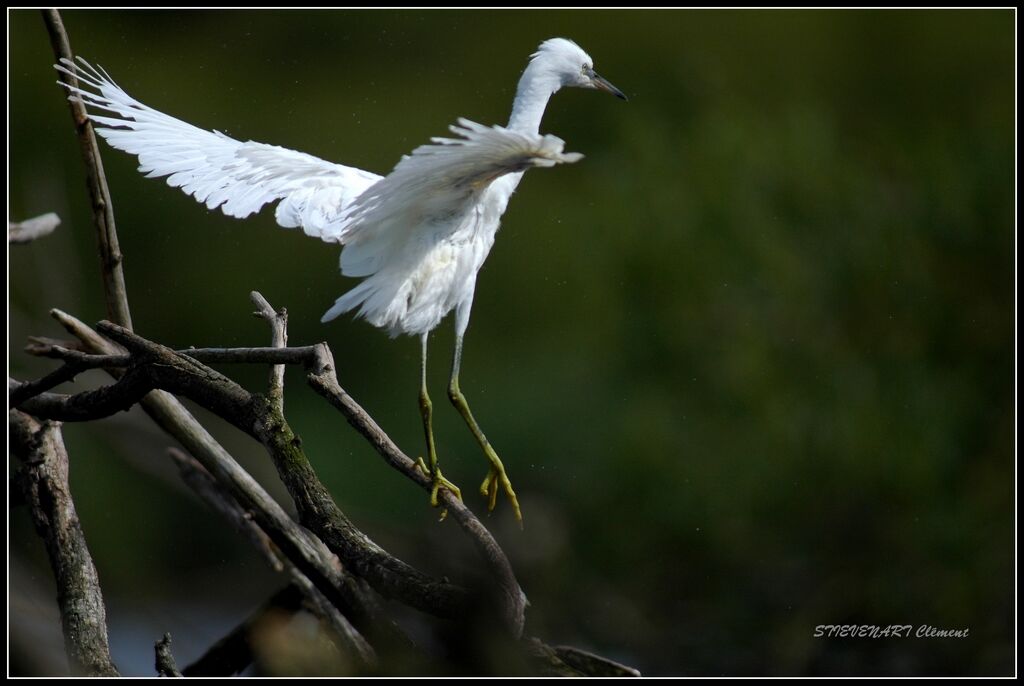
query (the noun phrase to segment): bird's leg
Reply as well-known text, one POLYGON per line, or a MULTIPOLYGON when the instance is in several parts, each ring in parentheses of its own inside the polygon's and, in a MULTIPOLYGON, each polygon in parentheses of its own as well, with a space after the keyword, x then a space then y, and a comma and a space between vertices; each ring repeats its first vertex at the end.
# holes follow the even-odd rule
POLYGON ((499 489, 503 490, 511 504, 517 521, 522 525, 522 517, 520 507, 516 496, 501 460, 479 427, 473 416, 467 401, 459 386, 459 376, 462 348, 462 336, 457 336, 448 394, 451 401, 463 418, 490 462, 490 469, 480 488, 481 494, 488 498, 488 510, 492 512, 496 505, 499 489))
MULTIPOLYGON (((426 375, 427 345, 427 334, 423 334, 422 339, 421 362, 421 385, 419 401, 427 445, 429 468, 420 457, 417 464, 424 473, 432 479, 432 486, 430 498, 430 504, 435 507, 439 505, 438 494, 440 488, 446 488, 461 500, 461 493, 459 488, 444 477, 440 471, 432 428, 432 404, 427 390, 426 375)), ((440 519, 444 519, 447 514, 447 510, 443 510, 440 519)))

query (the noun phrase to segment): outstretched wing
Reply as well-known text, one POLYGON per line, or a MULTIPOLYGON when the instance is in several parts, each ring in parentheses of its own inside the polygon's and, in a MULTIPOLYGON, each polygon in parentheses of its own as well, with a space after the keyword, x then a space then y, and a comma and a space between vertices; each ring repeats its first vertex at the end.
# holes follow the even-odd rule
POLYGON ((350 167, 334 164, 304 153, 251 141, 242 142, 216 131, 206 131, 153 109, 134 99, 116 84, 104 70, 93 67, 79 57, 80 67, 65 58, 55 68, 76 78, 97 92, 61 83, 91 109, 112 113, 115 117, 90 113, 90 118, 99 126, 96 130, 113 147, 138 156, 141 171, 151 178, 166 177, 169 185, 180 188, 211 209, 219 208, 228 216, 243 218, 260 210, 264 205, 280 200, 274 217, 285 228, 302 227, 307 234, 329 242, 342 242, 346 233, 347 213, 356 198, 382 178, 378 175, 350 167))
POLYGON ((397 245, 409 238, 411 232, 430 230, 434 232, 454 231, 479 197, 495 179, 507 174, 522 172, 532 167, 546 167, 579 161, 583 154, 563 152, 565 142, 556 136, 525 133, 498 126, 489 127, 461 118, 450 129, 458 138, 434 137, 431 144, 421 146, 402 158, 390 174, 360 195, 349 209, 345 234, 346 247, 341 260, 342 273, 351 276, 365 276, 375 273, 397 245))

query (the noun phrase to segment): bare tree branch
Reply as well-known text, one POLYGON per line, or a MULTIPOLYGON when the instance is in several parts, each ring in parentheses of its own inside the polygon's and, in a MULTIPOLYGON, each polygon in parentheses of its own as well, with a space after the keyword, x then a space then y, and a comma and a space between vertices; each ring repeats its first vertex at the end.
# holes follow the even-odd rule
POLYGON ((9 378, 9 402, 11 406, 19 406, 25 401, 74 378, 81 371, 72 365, 65 365, 37 380, 25 383, 19 383, 9 378))
POLYGON ((116 355, 96 355, 72 348, 68 348, 58 344, 47 344, 38 338, 31 341, 25 350, 36 356, 62 360, 68 364, 74 364, 82 370, 96 368, 127 367, 130 361, 130 356, 126 354, 116 355))
POLYGON ((45 351, 57 347, 69 350, 75 350, 82 351, 82 345, 80 341, 67 339, 69 340, 38 336, 28 336, 28 342, 24 349, 27 354, 37 356, 47 356, 45 351))
POLYGON ((22 461, 19 482, 30 509, 35 528, 44 541, 57 584, 58 598, 67 654, 72 671, 76 675, 101 676, 119 676, 110 656, 107 634, 106 615, 97 573, 87 546, 68 485, 68 457, 58 424, 51 422, 40 423, 22 412, 12 410, 8 412, 11 449, 22 461))
POLYGON ((43 344, 37 339, 26 348, 36 355, 65 360, 65 365, 33 382, 21 384, 9 382, 9 401, 12 406, 18 406, 26 400, 41 394, 63 383, 73 380, 78 374, 89 369, 100 367, 127 367, 129 360, 128 355, 92 355, 79 351, 67 349, 56 345, 43 344))
MULTIPOLYGON (((250 295, 251 300, 258 308, 254 315, 263 319, 270 325, 272 334, 271 347, 281 349, 287 347, 287 310, 283 308, 279 311, 275 311, 268 301, 258 292, 252 291, 250 295)), ((271 367, 268 397, 277 413, 283 413, 283 389, 285 368, 283 364, 277 364, 271 367)))
MULTIPOLYGON (((86 171, 86 179, 89 192, 101 259, 101 266, 108 316, 114 321, 127 328, 132 328, 122 265, 123 259, 119 246, 111 200, 96 139, 91 122, 79 97, 71 96, 68 100, 86 171)), ((57 62, 66 59, 74 69, 73 54, 59 12, 55 9, 42 9, 43 18, 57 62)), ((77 78, 61 72, 59 78, 70 87, 78 87, 77 78)))
MULTIPOLYGON (((177 354, 187 356, 207 364, 249 364, 298 365, 316 369, 322 356, 318 345, 307 346, 284 348, 262 347, 212 348, 190 348, 175 350, 177 354)), ((79 363, 82 368, 106 368, 127 367, 131 357, 126 354, 91 354, 68 347, 68 342, 32 336, 24 351, 34 356, 62 360, 71 363, 79 363)), ((70 317, 62 312, 62 317, 70 317)))
POLYGON ((52 308, 49 312, 51 316, 63 326, 67 332, 71 334, 80 341, 85 351, 95 354, 110 355, 119 355, 127 352, 124 348, 98 334, 90 327, 79 319, 56 308, 52 308))
POLYGON ((274 411, 265 397, 251 394, 230 379, 189 357, 147 340, 109 322, 100 322, 96 328, 107 337, 121 344, 133 354, 133 362, 117 382, 112 385, 70 396, 48 393, 31 398, 19 406, 40 417, 70 421, 92 420, 126 409, 156 388, 189 398, 259 440, 272 456, 279 475, 295 502, 301 522, 325 543, 355 575, 365 579, 382 595, 395 598, 424 611, 444 617, 458 617, 464 614, 471 599, 465 590, 446 582, 432 579, 383 550, 352 524, 340 510, 316 475, 287 422, 274 411))
MULTIPOLYGON (((24 404, 31 412, 68 421, 88 419, 125 408, 156 387, 190 398, 261 441, 273 457, 280 476, 295 501, 302 520, 360 576, 367 579, 382 595, 398 597, 420 609, 447 615, 456 610, 455 589, 446 584, 431 582, 375 545, 347 520, 316 476, 283 417, 263 397, 251 395, 235 383, 192 358, 193 349, 180 355, 107 322, 99 323, 97 329, 141 357, 150 358, 158 363, 132 365, 116 385, 66 398, 46 393, 24 404), (419 580, 410 587, 401 579, 411 576, 419 580), (440 594, 432 598, 421 595, 423 591, 440 594), (416 598, 406 596, 416 586, 416 598)), ((245 349, 213 356, 235 360, 262 359, 288 351, 309 368, 309 384, 344 414, 347 420, 370 442, 385 461, 429 493, 430 481, 338 383, 332 356, 325 343, 303 349, 245 349)), ((519 637, 524 622, 526 601, 504 552, 483 525, 459 499, 446 496, 445 504, 485 559, 500 588, 501 613, 510 632, 519 637)))
POLYGON ((52 212, 19 222, 9 222, 8 239, 8 244, 24 244, 45 236, 53 232, 61 222, 57 214, 52 212))
POLYGON ((301 365, 309 367, 317 365, 320 353, 319 345, 284 348, 262 347, 227 348, 191 348, 178 351, 183 354, 208 364, 229 364, 233 363, 244 364, 301 365))

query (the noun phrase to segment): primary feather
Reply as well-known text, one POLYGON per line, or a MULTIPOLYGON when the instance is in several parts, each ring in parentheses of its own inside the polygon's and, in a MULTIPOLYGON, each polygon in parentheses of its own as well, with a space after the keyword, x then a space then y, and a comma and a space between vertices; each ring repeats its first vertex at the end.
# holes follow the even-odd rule
POLYGON ((90 113, 90 118, 98 125, 96 130, 112 147, 139 156, 139 171, 151 178, 166 177, 169 185, 180 188, 211 209, 220 208, 227 216, 243 218, 257 212, 266 204, 281 200, 274 218, 285 228, 302 227, 307 234, 331 242, 341 242, 344 234, 344 213, 354 199, 382 177, 359 169, 331 163, 310 155, 281 147, 251 141, 241 142, 217 131, 206 131, 149 107, 130 96, 104 72, 79 57, 80 67, 65 59, 56 68, 98 91, 92 92, 81 87, 64 85, 92 109, 113 113, 116 117, 90 113))

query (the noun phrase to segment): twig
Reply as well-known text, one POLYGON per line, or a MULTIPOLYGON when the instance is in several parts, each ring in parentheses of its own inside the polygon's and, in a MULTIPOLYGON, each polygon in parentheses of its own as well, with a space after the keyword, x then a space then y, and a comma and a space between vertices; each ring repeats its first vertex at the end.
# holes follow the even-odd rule
POLYGON ((22 461, 20 483, 37 531, 44 540, 56 581, 66 651, 73 674, 95 676, 119 676, 110 656, 105 611, 97 573, 87 546, 68 485, 68 457, 58 424, 50 422, 39 423, 27 415, 12 409, 9 413, 9 432, 12 450, 22 461))
POLYGON ((39 356, 45 356, 42 352, 57 347, 69 350, 82 350, 82 344, 77 340, 67 340, 38 336, 28 336, 28 342, 23 350, 28 354, 39 356))
POLYGON ((162 639, 155 643, 155 666, 159 676, 168 677, 183 677, 182 673, 177 668, 176 663, 170 648, 171 642, 171 637, 169 633, 165 633, 162 639))
POLYGON ((71 380, 78 374, 80 370, 70 365, 66 365, 37 380, 26 383, 19 383, 9 379, 9 402, 11 406, 16 407, 20 405, 25 401, 49 390, 60 384, 71 380))
MULTIPOLYGON (((93 127, 83 104, 77 96, 70 96, 68 100, 83 159, 101 260, 101 267, 107 311, 110 319, 127 328, 132 328, 122 265, 124 259, 119 246, 111 200, 93 127)), ((66 60, 73 65, 73 54, 59 12, 55 9, 43 9, 42 13, 54 54, 58 62, 66 60)), ((62 72, 59 76, 60 80, 71 87, 78 87, 77 78, 62 72)))
POLYGON ((54 319, 64 327, 66 331, 74 336, 80 341, 85 351, 102 355, 119 355, 127 352, 124 348, 100 335, 85 323, 75 317, 56 308, 52 308, 49 313, 54 319))
POLYGON ((24 244, 45 236, 53 232, 61 222, 57 214, 52 212, 19 222, 9 222, 8 233, 8 244, 24 244))
MULTIPOLYGON (((283 308, 279 311, 275 311, 268 301, 258 292, 252 291, 250 295, 251 300, 258 308, 254 315, 265 320, 271 327, 272 348, 287 348, 287 310, 283 308)), ((270 373, 268 396, 276 412, 283 414, 284 393, 283 389, 285 368, 284 364, 277 364, 272 366, 270 373)))
POLYGON ((319 353, 319 345, 285 348, 263 347, 217 348, 188 348, 177 352, 208 364, 251 364, 292 365, 315 366, 319 353))
POLYGON ((72 364, 83 370, 88 369, 112 367, 127 367, 130 362, 129 354, 113 355, 98 355, 87 353, 83 351, 52 344, 48 345, 42 343, 37 339, 26 347, 31 349, 31 353, 35 356, 61 360, 68 364, 72 364))
MULTIPOLYGON (((207 364, 250 364, 299 365, 313 368, 317 367, 321 352, 318 345, 284 348, 260 347, 214 348, 190 348, 175 350, 177 354, 186 356, 207 364)), ((75 362, 80 361, 89 368, 125 367, 130 359, 126 353, 116 354, 90 354, 68 347, 68 342, 38 337, 30 337, 30 342, 25 348, 25 352, 34 356, 75 362)), ((63 319, 70 316, 57 311, 63 319)))
POLYGON ((52 345, 43 345, 37 342, 29 345, 31 350, 35 355, 65 360, 65 365, 33 382, 13 385, 9 383, 9 401, 12 406, 18 406, 26 400, 41 394, 61 384, 72 380, 83 371, 99 367, 127 367, 129 360, 128 355, 93 355, 52 345))

